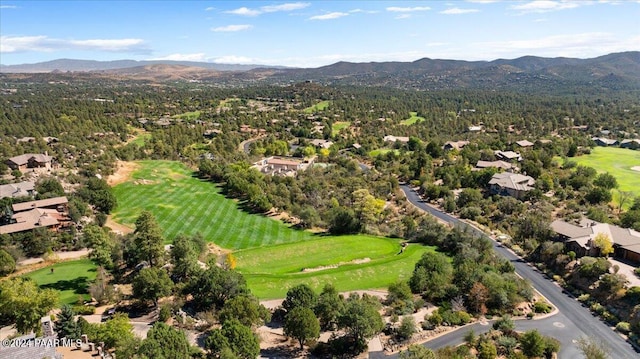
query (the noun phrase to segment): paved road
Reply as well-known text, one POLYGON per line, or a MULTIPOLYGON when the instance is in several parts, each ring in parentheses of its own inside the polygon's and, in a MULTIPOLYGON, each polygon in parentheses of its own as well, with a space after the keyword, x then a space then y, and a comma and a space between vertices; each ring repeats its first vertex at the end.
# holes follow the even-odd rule
MULTIPOLYGON (((608 347, 611 359, 639 359, 640 355, 633 347, 607 325, 598 318, 594 316, 574 298, 565 293, 557 284, 519 258, 512 252, 493 240, 493 249, 512 262, 516 269, 516 273, 527 280, 561 312, 544 320, 517 321, 517 328, 522 330, 537 329, 542 333, 558 339, 562 344, 559 357, 568 359, 581 358, 581 354, 575 344, 575 340, 582 337, 596 338, 605 343, 608 347)), ((457 225, 468 227, 478 235, 487 237, 483 232, 465 223, 422 202, 419 196, 407 185, 400 185, 402 189, 410 202, 419 208, 447 222, 457 225)), ((460 330, 443 336, 425 343, 426 346, 434 349, 450 345, 456 345, 462 343, 464 334, 469 330, 460 330)), ((479 333, 483 327, 479 323, 471 327, 479 333)))

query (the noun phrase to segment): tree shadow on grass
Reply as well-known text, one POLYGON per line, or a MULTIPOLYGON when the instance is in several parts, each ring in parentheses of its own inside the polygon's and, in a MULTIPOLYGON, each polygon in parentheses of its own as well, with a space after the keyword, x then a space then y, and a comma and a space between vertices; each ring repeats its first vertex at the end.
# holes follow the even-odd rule
POLYGON ((89 283, 88 277, 83 276, 70 280, 60 280, 54 283, 45 284, 40 286, 41 288, 46 289, 54 289, 59 291, 63 291, 72 290, 77 294, 87 294, 88 292, 87 288, 89 283))

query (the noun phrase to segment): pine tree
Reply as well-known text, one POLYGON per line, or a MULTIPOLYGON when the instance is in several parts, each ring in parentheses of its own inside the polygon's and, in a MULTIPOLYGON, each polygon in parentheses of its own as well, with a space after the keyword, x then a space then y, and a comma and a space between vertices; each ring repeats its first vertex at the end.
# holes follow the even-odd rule
POLYGON ((59 338, 76 339, 80 338, 80 331, 75 318, 76 313, 73 311, 72 307, 68 305, 64 305, 61 309, 61 312, 57 315, 57 319, 55 323, 55 329, 57 333, 59 338))

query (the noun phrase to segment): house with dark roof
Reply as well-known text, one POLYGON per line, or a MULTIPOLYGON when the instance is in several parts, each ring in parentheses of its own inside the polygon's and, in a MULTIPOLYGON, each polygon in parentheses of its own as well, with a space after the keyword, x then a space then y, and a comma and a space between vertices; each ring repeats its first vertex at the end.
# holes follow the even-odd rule
POLYGON ((494 194, 510 196, 520 199, 524 197, 528 192, 534 189, 535 179, 529 176, 507 172, 494 174, 489 182, 490 192, 494 194))
POLYGON ((45 153, 46 154, 25 154, 9 158, 5 163, 13 170, 18 170, 22 172, 26 172, 32 170, 42 170, 51 171, 52 165, 53 157, 49 156, 45 153))
POLYGON ((459 150, 463 148, 471 142, 462 140, 460 141, 448 141, 443 145, 443 149, 446 150, 459 150))
POLYGON ((556 234, 558 240, 564 242, 567 249, 575 252, 578 257, 587 255, 594 256, 599 254, 598 249, 594 247, 593 242, 597 235, 603 234, 611 240, 614 250, 614 257, 619 258, 640 265, 640 232, 606 223, 601 223, 593 221, 586 221, 581 226, 575 225, 561 220, 557 220, 551 223, 551 228, 556 234))
POLYGON ((603 147, 617 145, 618 143, 618 141, 614 139, 610 139, 601 137, 593 137, 592 140, 597 146, 601 146, 603 147))
POLYGON ((640 149, 640 139, 625 139, 620 142, 620 146, 621 148, 634 149, 640 149))

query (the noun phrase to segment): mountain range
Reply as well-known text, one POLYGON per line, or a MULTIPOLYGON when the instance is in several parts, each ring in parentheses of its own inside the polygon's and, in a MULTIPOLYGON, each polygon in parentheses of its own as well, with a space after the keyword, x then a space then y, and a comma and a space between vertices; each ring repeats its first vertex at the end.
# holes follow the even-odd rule
POLYGON ((197 81, 218 83, 228 85, 252 83, 283 84, 295 81, 313 81, 330 85, 386 86, 424 90, 434 90, 458 88, 538 90, 548 88, 587 88, 591 90, 623 89, 640 90, 640 52, 634 51, 610 54, 590 59, 564 58, 549 58, 526 56, 514 59, 499 59, 491 61, 476 61, 446 60, 423 58, 412 62, 375 62, 361 63, 341 62, 317 68, 292 68, 255 65, 227 65, 199 62, 173 61, 138 61, 130 60, 108 61, 96 61, 63 59, 33 64, 1 66, 0 72, 5 74, 16 73, 64 73, 68 75, 127 78, 150 81, 197 81))

